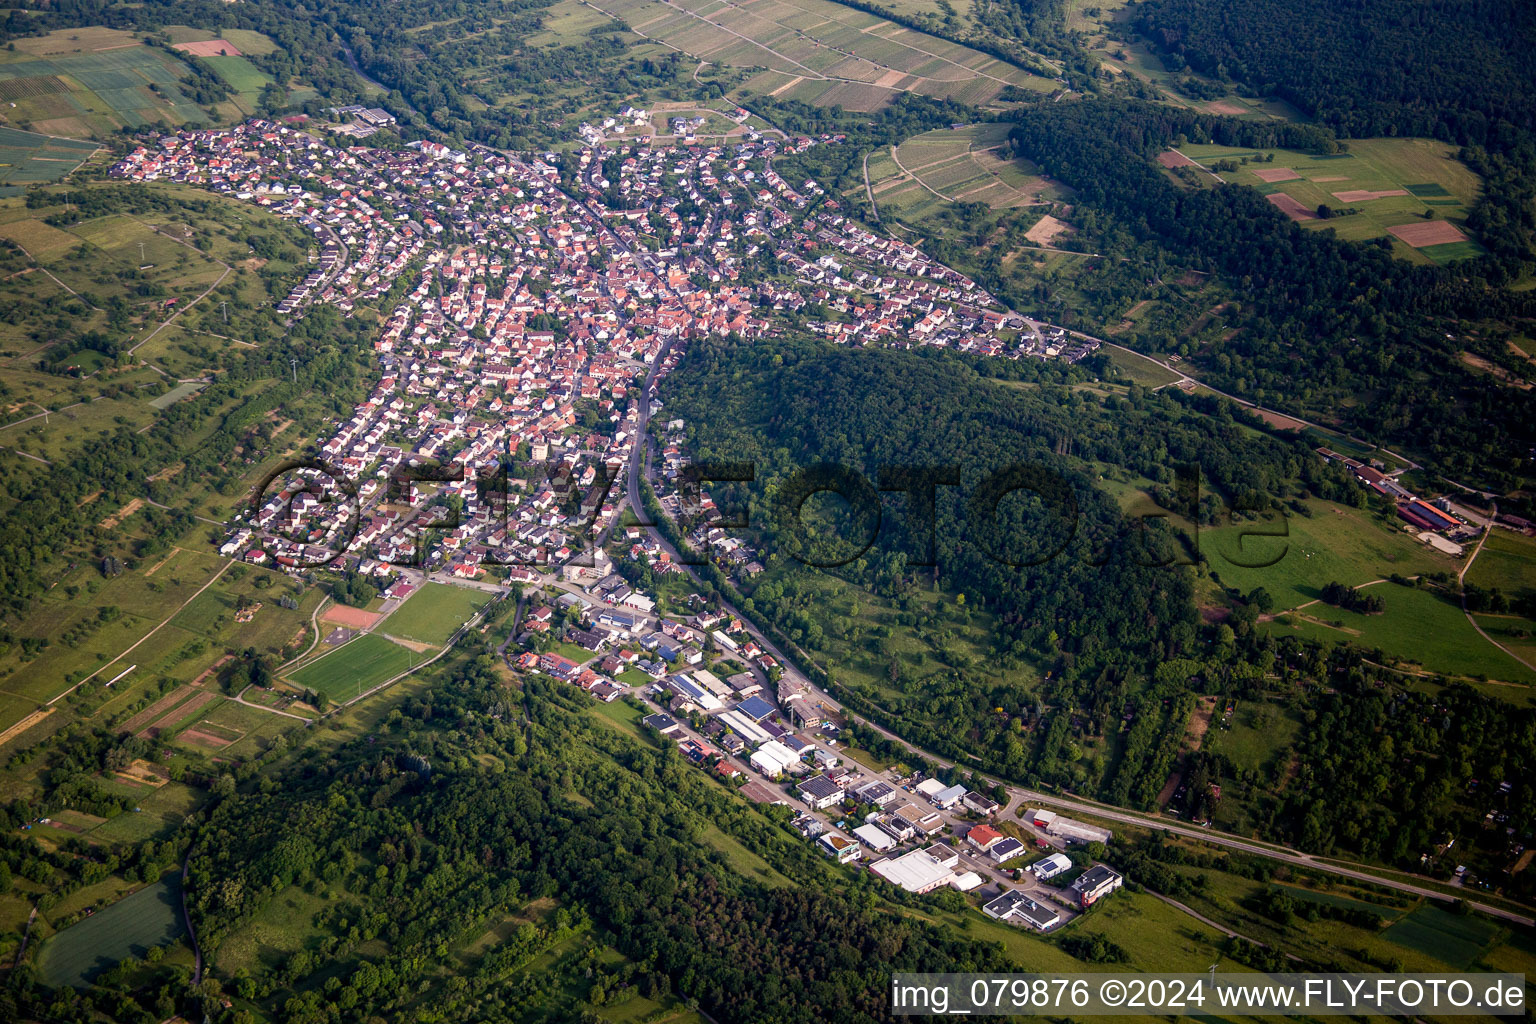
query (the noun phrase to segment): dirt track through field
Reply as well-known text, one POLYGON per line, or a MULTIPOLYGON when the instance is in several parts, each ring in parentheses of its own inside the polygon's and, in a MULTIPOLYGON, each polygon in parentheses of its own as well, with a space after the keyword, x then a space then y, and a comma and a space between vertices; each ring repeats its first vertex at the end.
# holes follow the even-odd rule
POLYGON ((54 708, 48 708, 39 711, 35 711, 0 733, 0 746, 19 736, 36 724, 45 719, 53 712, 54 708))

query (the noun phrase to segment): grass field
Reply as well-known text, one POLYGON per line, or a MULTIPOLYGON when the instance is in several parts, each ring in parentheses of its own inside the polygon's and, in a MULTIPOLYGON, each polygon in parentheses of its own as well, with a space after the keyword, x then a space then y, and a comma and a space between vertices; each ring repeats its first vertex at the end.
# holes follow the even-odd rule
POLYGON ((406 600, 405 604, 388 618, 380 628, 392 635, 419 642, 441 645, 480 608, 488 602, 492 595, 478 590, 437 583, 428 583, 406 600))
POLYGON ((1272 521, 1241 523, 1200 530, 1199 547, 1221 582, 1245 593, 1261 586, 1273 597, 1275 610, 1288 609, 1319 598, 1323 587, 1334 580, 1354 587, 1396 573, 1407 577, 1433 571, 1457 571, 1459 564, 1367 512, 1321 501, 1307 502, 1313 517, 1293 516, 1272 521), (1263 536, 1284 531, 1286 536, 1263 536), (1271 566, 1260 564, 1277 559, 1271 566))
POLYGON ((1201 749, 1217 752, 1229 758, 1238 769, 1274 774, 1271 762, 1276 751, 1289 746, 1300 732, 1302 722, 1296 712, 1262 703, 1244 702, 1235 711, 1230 724, 1222 724, 1218 714, 1206 735, 1201 749))
POLYGON ((297 685, 313 690, 339 702, 348 700, 426 660, 428 656, 420 654, 375 634, 364 634, 288 674, 287 678, 297 685))
POLYGON ((40 966, 43 979, 51 985, 84 986, 100 972, 128 956, 142 957, 149 948, 176 940, 183 934, 180 906, 180 873, 173 872, 161 880, 71 926, 50 939, 42 952, 40 966))
POLYGON ((749 4, 728 0, 687 0, 666 4, 651 0, 597 0, 592 7, 624 22, 638 35, 665 43, 699 59, 721 65, 763 70, 742 87, 750 94, 768 94, 823 106, 839 105, 849 110, 875 110, 899 93, 907 91, 979 105, 990 103, 1009 85, 1048 92, 1058 84, 967 48, 825 0, 757 0, 749 4))
POLYGON ((1498 588, 1513 601, 1536 593, 1536 539, 1504 529, 1493 529, 1467 573, 1466 582, 1486 588, 1498 588))
POLYGON ((1456 676, 1485 676, 1490 679, 1523 684, 1536 684, 1536 675, 1478 635, 1466 618, 1458 601, 1439 591, 1380 584, 1370 590, 1385 602, 1385 612, 1375 615, 1361 615, 1321 603, 1296 614, 1290 626, 1275 622, 1271 626, 1278 631, 1292 630, 1315 640, 1350 643, 1368 650, 1375 648, 1431 671, 1456 676))
POLYGON ((275 966, 301 947, 305 935, 314 928, 313 917, 326 906, 326 901, 295 886, 290 886, 277 894, 251 919, 233 933, 218 949, 216 964, 221 971, 232 972, 239 969, 254 970, 260 965, 275 966))
POLYGON ((233 101, 245 115, 255 113, 257 100, 263 88, 273 81, 272 77, 252 64, 250 60, 243 56, 222 55, 198 58, 202 63, 214 71, 230 88, 235 94, 233 101))
POLYGON ((1171 384, 1180 379, 1180 375, 1140 355, 1120 349, 1107 347, 1102 349, 1124 378, 1146 387, 1158 388, 1171 384))
MULTIPOLYGON (((1336 210, 1354 208, 1360 212, 1348 217, 1302 221, 1310 229, 1329 229, 1350 241, 1389 236, 1388 228, 1424 224, 1423 214, 1432 210, 1435 220, 1461 226, 1480 193, 1480 178, 1454 158, 1454 147, 1434 140, 1409 138, 1350 139, 1346 154, 1319 156, 1291 150, 1249 150, 1211 145, 1185 145, 1179 152, 1207 166, 1223 158, 1236 159, 1273 153, 1273 162, 1254 163, 1219 174, 1224 180, 1290 196, 1310 211, 1324 204, 1336 210), (1286 180, 1265 181, 1263 176, 1278 177, 1287 169, 1297 176, 1286 180), (1353 192, 1404 194, 1373 198, 1349 195, 1353 192)), ((1445 262, 1482 253, 1482 249, 1471 240, 1414 248, 1392 237, 1394 253, 1417 262, 1445 262)))
POLYGON ((1497 932, 1497 926, 1481 918, 1455 915, 1437 906, 1424 905, 1382 932, 1385 938, 1406 948, 1428 954, 1462 970, 1470 968, 1490 945, 1497 932))

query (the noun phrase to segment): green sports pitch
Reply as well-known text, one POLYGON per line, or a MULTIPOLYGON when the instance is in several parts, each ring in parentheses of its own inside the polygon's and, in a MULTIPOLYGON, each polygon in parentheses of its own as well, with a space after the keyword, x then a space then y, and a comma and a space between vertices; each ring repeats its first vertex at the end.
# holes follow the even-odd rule
POLYGON ((430 653, 417 653, 378 634, 363 634, 287 675, 291 682, 339 702, 350 700, 432 657, 430 653))
POLYGON ((392 635, 419 642, 440 645, 446 643, 456 630, 471 618, 474 613, 491 599, 492 595, 483 591, 429 582, 409 598, 402 607, 387 619, 381 628, 392 635))

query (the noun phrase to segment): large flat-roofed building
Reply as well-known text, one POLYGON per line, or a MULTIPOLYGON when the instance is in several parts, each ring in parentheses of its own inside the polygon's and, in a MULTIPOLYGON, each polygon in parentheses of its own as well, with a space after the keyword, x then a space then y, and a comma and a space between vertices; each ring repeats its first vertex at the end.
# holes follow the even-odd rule
POLYGON ((843 788, 825 775, 816 775, 800 783, 797 787, 797 793, 804 802, 814 809, 819 810, 841 801, 843 794, 843 788))
POLYGON ((786 747, 776 742, 768 742, 749 756, 749 764, 765 776, 771 777, 792 772, 800 763, 800 758, 786 747))
POLYGON ((1123 876, 1104 865, 1099 864, 1093 866, 1076 879, 1068 889, 1069 894, 1084 908, 1091 906, 1096 901, 1118 889, 1123 885, 1123 876))
POLYGON ((882 860, 873 864, 871 868, 878 875, 910 892, 918 894, 925 893, 949 883, 953 875, 952 868, 925 850, 915 850, 899 857, 882 860))
POLYGON ((883 853, 897 845, 897 840, 875 824, 871 823, 862 825, 852 830, 852 834, 876 853, 883 853))
POLYGON ((1020 855, 1025 852, 1026 848, 1022 842, 1012 837, 1004 837, 991 845, 988 851, 993 860, 1000 864, 1020 855))
POLYGON ((900 797, 900 792, 883 780, 873 779, 855 786, 852 791, 853 795, 860 800, 881 807, 885 806, 900 797))
POLYGON ((1108 842, 1113 834, 1108 830, 1099 828, 1061 816, 1055 812, 1043 809, 1032 809, 1025 812, 1024 817, 1036 827, 1053 836, 1084 842, 1108 842))

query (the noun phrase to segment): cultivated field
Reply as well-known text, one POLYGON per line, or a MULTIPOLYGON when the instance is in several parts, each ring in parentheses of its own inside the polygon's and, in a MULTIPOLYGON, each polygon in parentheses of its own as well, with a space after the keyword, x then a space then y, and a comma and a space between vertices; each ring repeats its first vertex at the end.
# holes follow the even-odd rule
POLYGON ((171 126, 206 122, 208 116, 179 89, 178 81, 189 72, 184 64, 160 50, 143 45, 130 33, 101 28, 58 31, 42 37, 18 41, 16 51, 0 51, 0 115, 13 126, 66 137, 100 136, 124 127, 141 127, 158 122, 171 126))
POLYGON ((1348 141, 1348 153, 1321 156, 1288 150, 1249 150, 1210 145, 1186 145, 1178 152, 1209 168, 1217 160, 1273 155, 1273 161, 1253 162, 1219 175, 1225 181, 1257 187, 1293 217, 1313 229, 1327 228, 1352 241, 1389 236, 1398 255, 1419 262, 1450 262, 1482 251, 1460 228, 1479 195, 1481 183, 1474 173, 1454 159, 1454 148, 1445 143, 1426 139, 1380 138, 1348 141), (1360 212, 1346 217, 1317 218, 1315 212, 1322 204, 1336 210, 1352 208, 1360 212))
POLYGON ((102 970, 129 956, 141 958, 152 946, 163 945, 179 938, 183 931, 180 907, 180 882, 178 873, 174 872, 157 882, 75 924, 48 940, 42 952, 40 966, 43 979, 51 985, 84 986, 102 970))
POLYGON ((868 161, 869 188, 881 212, 913 221, 955 202, 983 203, 995 210, 1034 205, 1066 198, 1071 193, 1045 176, 1027 160, 1009 158, 1007 151, 1008 124, 988 123, 934 131, 913 137, 893 148, 871 154, 868 161))
POLYGON ((199 56, 200 61, 215 72, 230 88, 235 94, 231 101, 246 115, 255 113, 258 98, 264 87, 273 82, 272 77, 255 66, 247 57, 238 54, 199 56))
POLYGON ((0 126, 0 186, 24 186, 59 180, 82 163, 97 148, 94 143, 39 134, 0 126))
POLYGON ((427 583, 386 620, 381 628, 392 635, 423 643, 441 645, 481 607, 490 600, 491 595, 482 591, 443 584, 427 583))
POLYGON ((318 692, 333 700, 346 701, 426 660, 427 655, 418 654, 377 634, 363 634, 344 645, 288 674, 287 678, 297 685, 318 692))
POLYGON ((990 103, 1008 85, 1048 92, 1058 84, 967 48, 825 0, 595 0, 593 7, 625 22, 638 35, 663 42, 699 59, 727 66, 765 69, 744 86, 746 92, 784 97, 824 106, 840 105, 848 110, 875 110, 905 90, 980 105, 990 103))

